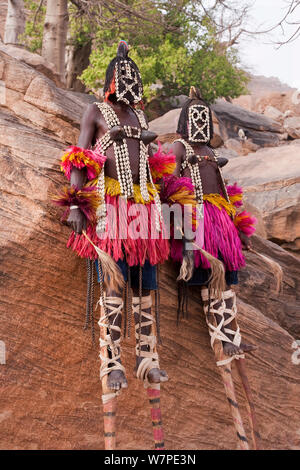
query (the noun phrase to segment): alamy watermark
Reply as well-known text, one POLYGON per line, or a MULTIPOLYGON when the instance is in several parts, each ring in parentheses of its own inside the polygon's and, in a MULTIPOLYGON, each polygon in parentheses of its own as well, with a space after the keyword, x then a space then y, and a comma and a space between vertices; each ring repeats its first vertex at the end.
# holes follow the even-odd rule
MULTIPOLYGON (((182 206, 176 203, 172 205, 164 204, 161 205, 161 233, 157 229, 157 219, 159 216, 158 210, 155 204, 151 204, 149 212, 149 206, 137 203, 129 206, 124 198, 120 197, 116 206, 111 204, 106 204, 106 230, 97 234, 99 239, 104 240, 108 238, 111 240, 118 239, 144 240, 149 239, 155 240, 160 238, 167 239, 173 238, 177 240, 184 238, 191 241, 199 242, 197 234, 204 232, 203 227, 204 219, 199 217, 197 209, 190 205, 186 205, 182 206)), ((188 249, 194 250, 198 247, 192 243, 188 249)))

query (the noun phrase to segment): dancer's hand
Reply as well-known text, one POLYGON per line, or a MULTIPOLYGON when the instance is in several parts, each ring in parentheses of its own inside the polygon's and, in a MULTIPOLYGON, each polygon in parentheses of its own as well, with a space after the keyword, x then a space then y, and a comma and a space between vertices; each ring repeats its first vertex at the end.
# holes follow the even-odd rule
POLYGON ((75 209, 71 209, 70 212, 67 222, 77 234, 81 234, 82 230, 86 230, 87 223, 85 215, 82 212, 79 208, 75 209))
POLYGON ((181 280, 186 282, 190 280, 193 274, 194 268, 194 252, 190 250, 186 251, 183 255, 183 259, 178 278, 176 279, 179 281, 181 280))
POLYGON ((252 243, 250 238, 243 232, 239 232, 239 236, 242 243, 242 245, 243 249, 248 250, 250 250, 252 247, 252 243))

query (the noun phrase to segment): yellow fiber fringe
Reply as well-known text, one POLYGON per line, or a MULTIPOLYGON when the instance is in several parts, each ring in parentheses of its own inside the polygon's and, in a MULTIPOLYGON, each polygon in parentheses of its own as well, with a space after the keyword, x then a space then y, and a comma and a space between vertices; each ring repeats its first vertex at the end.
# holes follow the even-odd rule
POLYGON ((236 213, 236 209, 231 203, 227 202, 225 198, 219 194, 208 194, 203 196, 204 200, 209 202, 217 207, 221 210, 223 206, 224 207, 229 216, 234 216, 236 213))
MULTIPOLYGON (((105 176, 105 194, 112 196, 119 196, 121 193, 119 181, 115 179, 107 176, 105 176)), ((146 204, 149 202, 143 200, 141 193, 139 184, 133 184, 133 198, 135 203, 146 204)), ((155 195, 158 191, 158 185, 155 185, 155 190, 150 183, 147 183, 148 192, 150 197, 150 201, 153 201, 155 195)), ((97 178, 87 183, 87 186, 92 186, 97 184, 97 178)))

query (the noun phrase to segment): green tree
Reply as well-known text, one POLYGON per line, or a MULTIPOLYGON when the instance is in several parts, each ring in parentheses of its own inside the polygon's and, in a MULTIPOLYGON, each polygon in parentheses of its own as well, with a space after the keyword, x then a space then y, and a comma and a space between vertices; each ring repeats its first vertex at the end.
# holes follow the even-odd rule
MULTIPOLYGON (((187 94, 191 84, 198 86, 204 98, 211 102, 221 96, 232 98, 244 93, 248 76, 239 68, 238 55, 231 41, 223 41, 214 16, 214 10, 204 10, 202 1, 180 0, 129 0, 125 2, 113 0, 109 2, 92 0, 88 2, 79 0, 70 0, 68 9, 69 17, 68 43, 78 48, 91 41, 93 45, 90 57, 90 64, 79 77, 89 90, 98 90, 103 87, 106 69, 109 62, 115 55, 118 40, 123 39, 127 40, 131 47, 130 55, 140 68, 144 83, 145 97, 147 101, 156 96, 172 96, 180 94, 187 94)), ((40 52, 41 48, 45 8, 41 0, 24 0, 29 14, 27 18, 25 43, 30 50, 40 52)), ((228 2, 224 0, 216 2, 220 8, 228 8, 228 2)), ((230 17, 230 31, 235 21, 230 17)), ((238 15, 237 11, 233 10, 234 16, 238 15)), ((227 29, 222 22, 222 29, 227 29)))

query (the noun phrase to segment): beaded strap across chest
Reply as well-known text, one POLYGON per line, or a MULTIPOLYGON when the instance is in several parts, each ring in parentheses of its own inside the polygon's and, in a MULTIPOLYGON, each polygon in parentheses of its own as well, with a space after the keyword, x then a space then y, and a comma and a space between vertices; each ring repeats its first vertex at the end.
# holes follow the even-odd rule
MULTIPOLYGON (((202 216, 203 212, 203 192, 202 181, 199 167, 198 162, 196 164, 192 164, 189 160, 195 153, 192 147, 186 140, 182 139, 178 139, 173 143, 180 142, 185 147, 186 155, 186 159, 181 163, 180 174, 184 169, 189 168, 193 185, 195 189, 195 194, 198 204, 199 215, 202 216)), ((211 149, 214 156, 214 160, 217 164, 218 171, 221 179, 222 186, 222 190, 226 200, 229 202, 229 199, 224 179, 221 171, 218 165, 218 159, 217 161, 218 154, 215 149, 211 149)))
MULTIPOLYGON (((148 129, 148 125, 142 111, 138 110, 134 110, 140 125, 140 128, 128 126, 123 126, 123 130, 126 136, 117 141, 112 139, 109 131, 116 126, 120 126, 119 118, 111 106, 107 103, 101 103, 97 102, 96 104, 103 116, 109 130, 104 136, 97 140, 94 149, 100 151, 103 155, 109 146, 113 145, 118 179, 120 185, 121 195, 126 198, 134 197, 133 182, 128 147, 126 137, 133 137, 140 141, 139 158, 139 184, 142 197, 145 202, 150 202, 150 196, 147 186, 148 179, 155 192, 154 201, 157 208, 158 214, 156 214, 156 228, 160 232, 161 224, 161 208, 160 199, 153 182, 149 166, 148 157, 148 148, 141 139, 141 129, 148 129)), ((105 192, 104 170, 102 170, 98 179, 98 190, 103 202, 99 208, 97 214, 98 218, 97 233, 105 232, 106 223, 106 210, 104 202, 105 192)))

